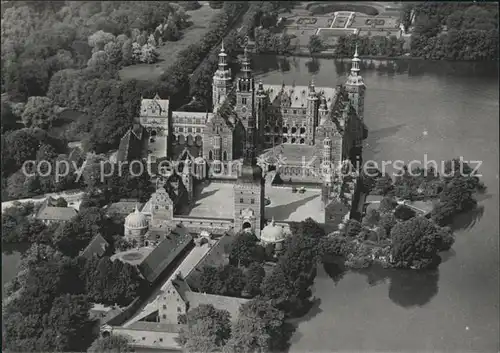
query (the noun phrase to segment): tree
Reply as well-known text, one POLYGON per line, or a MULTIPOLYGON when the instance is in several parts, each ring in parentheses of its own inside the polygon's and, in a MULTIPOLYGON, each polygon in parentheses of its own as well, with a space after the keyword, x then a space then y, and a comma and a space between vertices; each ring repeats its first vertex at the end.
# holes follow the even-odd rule
POLYGON ((290 229, 293 234, 309 237, 316 239, 321 238, 325 236, 325 232, 323 228, 315 221, 310 217, 300 222, 294 222, 290 224, 290 229))
POLYGON ((107 61, 108 64, 115 68, 119 68, 122 62, 122 58, 123 56, 122 52, 123 44, 116 41, 111 41, 113 42, 108 42, 104 47, 104 52, 106 53, 107 61))
POLYGON ((450 238, 451 234, 448 230, 444 230, 431 221, 423 217, 413 217, 407 221, 398 223, 393 227, 391 232, 392 246, 391 250, 393 261, 396 267, 413 268, 426 268, 436 264, 438 259, 438 252, 443 250, 445 243, 447 247, 453 242, 450 238))
POLYGON ((380 213, 375 209, 369 209, 362 221, 362 225, 364 226, 373 227, 380 221, 380 213))
POLYGON ((400 205, 395 209, 394 214, 394 216, 398 219, 405 221, 416 216, 416 212, 411 208, 405 205, 400 205))
POLYGON ((133 58, 133 43, 131 39, 127 39, 122 45, 122 61, 124 65, 130 65, 134 63, 133 58))
POLYGON ((362 229, 362 224, 357 221, 353 219, 349 219, 346 225, 346 235, 349 237, 353 238, 357 236, 362 229))
POLYGON ((199 9, 201 6, 201 4, 197 1, 185 1, 180 4, 187 10, 191 10, 190 11, 199 9))
POLYGON ((315 53, 316 53, 320 52, 324 50, 324 45, 322 41, 319 36, 315 35, 311 35, 309 39, 308 48, 311 55, 315 53))
POLYGON ((103 70, 107 68, 108 62, 108 55, 104 50, 101 50, 94 52, 88 62, 87 65, 89 68, 103 70))
POLYGON ((105 32, 101 30, 100 30, 88 37, 88 43, 91 48, 93 48, 93 52, 101 51, 104 50, 104 47, 106 44, 115 40, 115 36, 113 34, 105 32))
POLYGON ((63 258, 63 254, 55 249, 51 246, 45 244, 33 243, 29 249, 23 254, 20 266, 20 270, 29 270, 34 267, 39 265, 41 262, 52 261, 61 261, 63 258))
POLYGON ((156 40, 153 34, 151 34, 148 38, 147 44, 149 44, 151 46, 156 48, 157 45, 156 40))
POLYGON ((13 130, 17 127, 17 123, 16 121, 17 119, 12 110, 11 106, 7 101, 3 100, 2 99, 1 106, 1 130, 2 134, 8 131, 13 130))
POLYGON ((32 127, 47 128, 51 126, 53 122, 56 118, 52 101, 46 97, 29 97, 22 116, 22 120, 26 127, 32 127))
POLYGON ((209 1, 209 6, 213 9, 221 9, 223 7, 224 3, 224 1, 209 1))
POLYGON ((377 194, 381 195, 385 195, 391 191, 393 187, 393 182, 391 177, 386 173, 386 174, 381 176, 377 178, 374 186, 374 193, 377 194))
POLYGON ((385 234, 390 234, 391 230, 395 226, 397 222, 395 216, 391 213, 386 213, 381 215, 379 223, 378 223, 381 228, 387 233, 385 234))
POLYGON ((230 315, 228 311, 216 309, 211 305, 204 304, 191 309, 187 312, 186 317, 187 327, 181 330, 177 339, 187 352, 210 352, 218 350, 224 345, 229 338, 231 330, 230 321, 230 315))
POLYGON ((378 210, 381 214, 384 214, 392 212, 396 207, 398 205, 394 198, 389 196, 385 196, 381 201, 378 210))
POLYGON ((63 197, 59 197, 56 201, 56 202, 55 206, 58 207, 68 207, 68 203, 67 202, 63 197))
POLYGON ((256 256, 257 239, 254 234, 242 232, 237 235, 235 240, 231 243, 229 249, 228 248, 230 262, 238 266, 247 266, 251 263, 257 260, 255 254, 256 256))
POLYGON ((232 328, 231 337, 224 348, 224 352, 234 352, 236 353, 282 351, 286 347, 287 341, 287 334, 284 313, 274 307, 267 301, 258 298, 242 305, 240 308, 238 319, 232 328))
POLYGON ((48 317, 48 322, 53 324, 57 334, 55 347, 57 351, 84 351, 92 341, 92 329, 94 322, 89 317, 89 311, 91 307, 90 303, 84 295, 75 295, 65 294, 55 299, 48 317))
POLYGON ((88 353, 121 353, 134 352, 134 350, 129 344, 129 339, 122 335, 116 334, 112 334, 105 337, 100 337, 95 340, 87 350, 88 353))
POLYGON ((256 295, 260 294, 260 287, 265 276, 265 271, 262 265, 258 263, 252 263, 246 272, 245 277, 245 286, 243 290, 246 293, 251 297, 255 297, 256 295))
POLYGON ((141 49, 141 56, 140 58, 141 62, 148 63, 148 64, 155 63, 158 59, 159 54, 158 53, 156 49, 156 47, 151 44, 147 43, 147 44, 143 45, 141 49))

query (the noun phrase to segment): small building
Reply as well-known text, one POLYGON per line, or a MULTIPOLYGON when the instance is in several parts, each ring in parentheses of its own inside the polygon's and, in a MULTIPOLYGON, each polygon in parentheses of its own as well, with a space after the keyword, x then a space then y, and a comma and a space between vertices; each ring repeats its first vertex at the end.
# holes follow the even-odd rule
POLYGON ((40 220, 44 223, 47 224, 65 222, 70 220, 77 215, 78 212, 73 208, 69 207, 61 207, 51 206, 54 204, 55 200, 50 197, 44 201, 35 217, 35 218, 40 220))
POLYGON ((99 258, 103 257, 108 249, 110 245, 100 234, 97 234, 90 242, 85 249, 81 252, 80 256, 85 258, 89 260, 90 259, 95 256, 99 258))
POLYGON ((193 243, 193 237, 186 231, 179 231, 177 228, 175 231, 171 231, 165 238, 138 266, 140 272, 149 282, 153 282, 180 256, 189 245, 193 243))
POLYGON ((108 217, 113 218, 119 219, 123 220, 126 216, 130 214, 134 211, 136 207, 140 209, 144 206, 140 203, 138 199, 119 199, 121 201, 110 204, 106 209, 106 213, 108 217))

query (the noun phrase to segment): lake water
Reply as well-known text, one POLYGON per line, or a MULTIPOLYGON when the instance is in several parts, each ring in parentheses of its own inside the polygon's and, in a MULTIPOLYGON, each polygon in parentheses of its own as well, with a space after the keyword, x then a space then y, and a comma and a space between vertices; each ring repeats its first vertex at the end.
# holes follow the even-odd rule
MULTIPOLYGON (((291 345, 290 352, 367 351, 468 351, 495 352, 499 350, 499 195, 498 184, 499 100, 498 69, 496 65, 415 61, 408 60, 389 65, 385 62, 365 62, 361 72, 367 86, 365 105, 365 122, 369 129, 369 135, 364 147, 364 160, 423 160, 425 153, 428 160, 441 161, 461 156, 470 161, 482 161, 481 172, 489 191, 479 199, 482 210, 460 216, 456 223, 456 240, 452 251, 442 255, 443 261, 436 272, 419 274, 403 271, 386 271, 374 269, 364 273, 349 272, 334 281, 329 274, 338 272, 330 266, 319 270, 313 292, 318 301, 307 317, 301 320, 291 345)), ((312 74, 317 86, 331 86, 344 82, 350 63, 324 59, 312 61, 308 58, 277 58, 273 56, 259 56, 253 63, 264 83, 307 85, 312 74)))

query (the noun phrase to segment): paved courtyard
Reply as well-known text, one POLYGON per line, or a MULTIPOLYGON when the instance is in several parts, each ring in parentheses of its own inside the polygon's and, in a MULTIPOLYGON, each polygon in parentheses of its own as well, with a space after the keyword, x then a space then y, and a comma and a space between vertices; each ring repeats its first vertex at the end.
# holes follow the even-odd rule
MULTIPOLYGON (((309 217, 313 218, 319 222, 323 222, 323 213, 321 205, 320 191, 316 189, 306 189, 306 193, 292 193, 291 188, 267 187, 265 191, 265 196, 270 199, 271 203, 265 207, 265 218, 270 220, 273 216, 276 221, 301 221, 309 217)), ((189 216, 211 218, 225 218, 232 219, 234 207, 233 204, 233 184, 225 183, 212 183, 203 188, 189 216)))
POLYGON ((292 188, 267 187, 265 193, 266 197, 270 199, 271 203, 265 207, 265 215, 266 219, 270 219, 274 217, 275 221, 292 221, 299 222, 309 217, 319 222, 324 222, 323 212, 321 203, 320 190, 316 189, 306 189, 306 193, 292 193, 292 188))

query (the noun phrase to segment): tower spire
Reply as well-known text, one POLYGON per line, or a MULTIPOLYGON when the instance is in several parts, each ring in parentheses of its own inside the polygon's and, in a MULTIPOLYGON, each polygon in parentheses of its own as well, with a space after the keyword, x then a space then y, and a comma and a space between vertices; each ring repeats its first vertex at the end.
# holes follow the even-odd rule
POLYGON ((250 78, 252 73, 251 63, 249 58, 247 46, 245 46, 244 49, 244 55, 242 61, 242 67, 243 77, 246 78, 250 78))
POLYGON ((352 76, 358 76, 359 70, 360 72, 359 65, 360 60, 359 58, 358 51, 358 47, 356 42, 355 52, 352 60, 351 73, 352 76))

